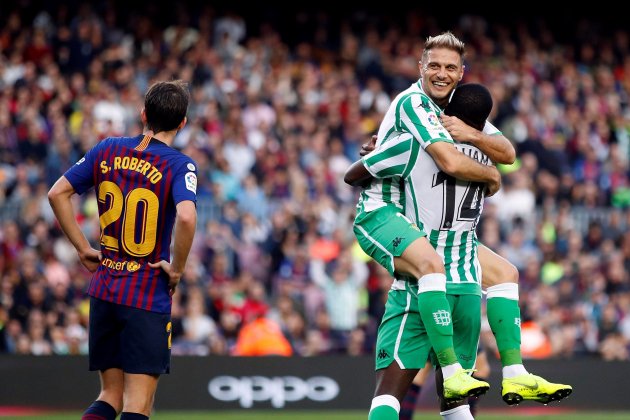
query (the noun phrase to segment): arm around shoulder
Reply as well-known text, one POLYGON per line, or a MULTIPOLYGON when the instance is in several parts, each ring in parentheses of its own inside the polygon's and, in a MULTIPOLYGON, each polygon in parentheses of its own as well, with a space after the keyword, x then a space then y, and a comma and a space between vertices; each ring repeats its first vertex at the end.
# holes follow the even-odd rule
POLYGON ((516 151, 511 141, 501 134, 490 135, 479 131, 479 136, 477 140, 470 142, 487 155, 495 164, 503 164, 510 165, 514 163, 516 159, 516 151))
POLYGON ((459 179, 469 181, 486 182, 496 184, 500 184, 500 174, 495 167, 482 164, 474 160, 457 150, 453 144, 448 142, 435 142, 427 147, 426 150, 432 157, 439 168, 444 172, 459 179))

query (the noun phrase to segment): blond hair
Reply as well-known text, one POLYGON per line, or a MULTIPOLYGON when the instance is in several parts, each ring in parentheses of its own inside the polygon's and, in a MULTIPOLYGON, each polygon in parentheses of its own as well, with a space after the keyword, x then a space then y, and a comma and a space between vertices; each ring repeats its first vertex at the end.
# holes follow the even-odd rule
POLYGON ((424 59, 430 50, 436 48, 444 48, 452 50, 458 53, 463 61, 465 53, 465 44, 460 40, 450 31, 447 31, 435 36, 431 36, 426 39, 422 56, 424 59))

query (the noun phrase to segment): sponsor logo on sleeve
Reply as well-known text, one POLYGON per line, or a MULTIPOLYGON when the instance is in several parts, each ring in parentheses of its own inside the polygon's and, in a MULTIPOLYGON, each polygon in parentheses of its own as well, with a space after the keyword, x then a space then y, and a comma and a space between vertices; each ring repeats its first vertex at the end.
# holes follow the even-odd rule
POLYGON ((196 174, 192 172, 188 172, 185 176, 185 184, 186 188, 196 194, 197 180, 196 174))
POLYGON ((194 164, 189 162, 187 165, 188 170, 193 171, 197 170, 196 169, 194 164))
POLYGON ((437 116, 435 114, 431 113, 429 114, 428 115, 428 122, 434 127, 439 127, 440 125, 440 123, 437 116))

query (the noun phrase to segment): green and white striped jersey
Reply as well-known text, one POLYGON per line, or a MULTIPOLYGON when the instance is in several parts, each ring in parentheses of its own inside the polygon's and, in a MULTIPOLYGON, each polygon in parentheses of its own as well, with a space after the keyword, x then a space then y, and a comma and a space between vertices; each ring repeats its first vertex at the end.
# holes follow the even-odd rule
POLYGON ((363 163, 375 178, 370 185, 362 191, 357 208, 358 213, 372 211, 388 204, 393 204, 402 210, 405 206, 404 184, 401 177, 408 174, 415 162, 408 159, 409 155, 398 155, 405 145, 398 144, 390 150, 387 143, 401 133, 411 133, 417 142, 410 141, 409 145, 417 151, 436 141, 453 141, 449 133, 440 123, 438 118, 442 111, 423 91, 419 81, 397 96, 389 107, 379 128, 377 144, 377 148, 386 147, 380 153, 376 154, 371 153, 363 157, 363 163), (392 176, 393 173, 400 173, 402 176, 392 176))
MULTIPOLYGON (((477 245, 476 226, 483 207, 485 184, 458 180, 441 171, 424 148, 437 141, 454 142, 437 118, 441 111, 422 91, 419 85, 415 85, 398 96, 388 111, 380 130, 386 134, 382 142, 377 142, 377 148, 362 159, 368 171, 376 178, 364 194, 374 201, 378 200, 379 185, 397 185, 397 206, 415 223, 428 234, 428 239, 444 261, 447 278, 448 293, 480 293, 481 269, 477 256, 477 245)), ((457 149, 480 163, 493 164, 488 157, 473 145, 456 143, 457 149)), ((496 128, 487 122, 484 128, 485 134, 501 134, 496 128)), ((378 206, 364 200, 364 209, 378 206)))

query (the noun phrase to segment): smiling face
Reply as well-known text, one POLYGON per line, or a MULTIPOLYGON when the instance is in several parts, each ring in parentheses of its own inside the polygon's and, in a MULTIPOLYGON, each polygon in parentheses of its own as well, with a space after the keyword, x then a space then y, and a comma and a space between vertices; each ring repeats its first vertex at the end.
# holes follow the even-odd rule
POLYGON ((423 89, 432 100, 441 107, 444 108, 447 104, 451 93, 463 76, 464 71, 464 67, 461 55, 457 51, 447 48, 433 48, 425 52, 420 63, 420 69, 423 89))

